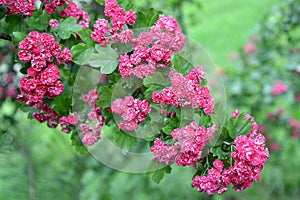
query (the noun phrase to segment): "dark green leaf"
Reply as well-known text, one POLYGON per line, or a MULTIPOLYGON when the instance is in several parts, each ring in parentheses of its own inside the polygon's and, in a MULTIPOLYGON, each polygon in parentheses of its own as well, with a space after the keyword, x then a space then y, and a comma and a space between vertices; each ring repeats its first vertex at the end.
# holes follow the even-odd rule
POLYGON ((137 17, 135 24, 134 23, 133 28, 143 28, 147 27, 147 19, 144 13, 140 11, 136 13, 137 17))
POLYGON ((46 29, 49 25, 50 18, 51 18, 49 14, 48 14, 44 11, 40 10, 36 10, 32 15, 31 17, 27 17, 25 20, 26 24, 33 30, 37 30, 41 31, 46 30, 46 29))
POLYGON ((242 114, 242 113, 238 115, 236 119, 230 118, 228 122, 227 129, 228 127, 228 132, 231 138, 233 138, 233 139, 240 135, 245 135, 249 134, 252 128, 252 126, 251 119, 244 120, 245 116, 245 114, 242 114))
POLYGON ((153 26, 158 19, 159 19, 159 15, 163 13, 163 12, 159 10, 159 11, 154 10, 156 9, 150 8, 148 12, 145 13, 145 14, 147 21, 147 25, 145 26, 149 27, 153 26))
POLYGON ((7 9, 4 5, 0 5, 0 20, 6 15, 7 9))
POLYGON ((110 88, 106 86, 99 88, 99 99, 101 99, 97 101, 97 105, 102 108, 107 108, 111 106, 112 102, 111 98, 112 96, 112 92, 110 88))
POLYGON ((12 33, 17 31, 21 31, 21 27, 22 21, 23 21, 22 16, 16 15, 8 15, 10 16, 6 16, 5 21, 6 21, 6 25, 5 26, 7 34, 12 34, 12 33))
POLYGON ((81 29, 78 33, 83 42, 86 43, 87 46, 93 46, 94 44, 94 42, 91 37, 92 31, 93 30, 87 29, 81 29))

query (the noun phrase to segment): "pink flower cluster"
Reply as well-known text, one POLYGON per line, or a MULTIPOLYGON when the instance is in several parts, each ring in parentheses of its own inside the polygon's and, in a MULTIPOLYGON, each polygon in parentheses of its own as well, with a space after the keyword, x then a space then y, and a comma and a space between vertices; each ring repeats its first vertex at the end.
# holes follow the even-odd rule
POLYGON ((118 125, 121 130, 125 130, 132 131, 137 129, 138 128, 138 124, 143 121, 146 120, 146 115, 150 113, 151 109, 147 100, 143 100, 135 99, 131 96, 126 96, 124 100, 120 98, 116 99, 112 104, 111 108, 112 112, 113 112, 121 116, 125 121, 120 122, 118 125))
POLYGON ((133 75, 139 78, 143 78, 147 76, 151 76, 155 71, 156 67, 163 68, 169 66, 171 61, 171 57, 174 53, 178 52, 182 49, 185 44, 185 37, 181 31, 177 22, 175 19, 169 16, 160 15, 160 16, 155 25, 151 27, 150 32, 144 32, 140 33, 138 38, 134 38, 134 33, 130 30, 125 30, 121 33, 119 38, 122 43, 130 43, 135 49, 133 53, 129 57, 127 54, 120 56, 119 63, 119 71, 122 76, 126 78, 130 78, 133 75))
MULTIPOLYGON (((38 121, 42 123, 43 122, 48 122, 48 126, 52 128, 56 128, 58 124, 56 120, 54 120, 60 116, 49 106, 49 105, 45 103, 39 102, 38 106, 37 104, 35 105, 37 109, 40 109, 40 111, 37 111, 33 113, 33 117, 38 121)), ((18 100, 22 102, 23 98, 21 101, 20 97, 18 100)), ((29 104, 29 106, 33 106, 31 105, 29 104)))
POLYGON ((78 124, 78 119, 76 115, 72 114, 69 114, 68 117, 66 117, 64 116, 59 119, 59 123, 62 128, 62 131, 66 133, 69 133, 70 131, 69 127, 70 125, 72 126, 76 126, 77 122, 78 124))
POLYGON ((264 164, 269 157, 270 156, 267 148, 264 148, 266 139, 264 136, 257 132, 258 127, 252 116, 248 115, 244 120, 251 118, 253 126, 251 132, 247 135, 243 135, 239 136, 235 139, 234 144, 236 149, 231 154, 234 164, 227 169, 223 168, 224 166, 223 162, 217 159, 213 164, 214 168, 208 170, 207 176, 195 176, 193 180, 192 185, 196 187, 200 193, 204 191, 210 195, 214 193, 222 194, 223 192, 227 191, 228 186, 231 182, 233 184, 233 188, 238 191, 243 190, 251 186, 253 181, 258 181, 264 164))
POLYGON ((18 15, 23 14, 27 16, 31 16, 33 11, 35 10, 35 6, 34 5, 36 1, 37 0, 0 0, 0 4, 2 4, 6 6, 8 10, 6 14, 9 15, 13 14, 17 14, 18 15))
POLYGON ((287 91, 288 89, 288 87, 281 81, 276 81, 272 89, 271 88, 271 93, 273 96, 277 96, 287 91))
MULTIPOLYGON (((17 98, 20 102, 24 102, 29 106, 34 106, 37 110, 42 108, 43 112, 53 114, 48 107, 45 112, 43 109, 43 99, 52 99, 57 96, 61 94, 64 89, 63 83, 59 80, 60 76, 60 72, 57 65, 54 62, 55 57, 59 65, 63 62, 61 61, 70 62, 72 57, 70 50, 66 48, 61 52, 61 46, 57 43, 52 35, 44 33, 40 33, 33 31, 29 33, 30 38, 26 38, 17 45, 21 49, 18 53, 21 62, 31 62, 31 66, 27 71, 28 77, 25 77, 20 80, 21 92, 17 98)), ((43 117, 37 114, 35 118, 39 121, 45 121, 43 117)), ((49 122, 49 118, 45 120, 49 122)))
POLYGON ((203 79, 205 75, 203 68, 198 66, 194 69, 190 71, 186 77, 179 73, 175 72, 172 68, 170 72, 171 88, 165 88, 160 92, 152 92, 152 98, 153 102, 157 103, 161 103, 166 106, 171 105, 176 107, 179 106, 192 106, 195 108, 202 108, 205 114, 213 114, 214 100, 211 96, 208 87, 200 86, 200 84, 203 79))
POLYGON ((56 12, 54 11, 56 11, 58 7, 64 6, 67 2, 69 0, 51 0, 49 3, 49 0, 42 0, 42 2, 46 3, 45 7, 45 11, 49 14, 52 14, 56 12))
POLYGON ((105 118, 101 115, 102 113, 102 108, 98 107, 96 103, 99 99, 98 95, 99 95, 98 91, 96 90, 92 90, 87 94, 85 94, 83 98, 84 102, 88 103, 91 108, 88 114, 88 119, 84 122, 86 123, 81 123, 79 126, 79 131, 80 129, 83 133, 81 137, 82 142, 87 146, 91 146, 100 139, 100 134, 103 126, 105 122, 105 118))
POLYGON ((153 160, 160 162, 167 165, 170 165, 176 161, 177 164, 181 166, 190 166, 195 164, 201 157, 203 147, 208 144, 209 140, 213 135, 213 133, 217 128, 215 125, 209 128, 205 128, 204 126, 199 126, 193 121, 191 124, 180 129, 178 128, 172 131, 172 136, 175 141, 173 144, 166 145, 161 139, 157 138, 154 143, 155 144, 151 147, 151 151, 154 155, 153 160))
POLYGON ((58 21, 56 19, 52 19, 49 21, 49 25, 53 28, 54 28, 54 29, 58 27, 58 21))
POLYGON ((64 18, 65 17, 69 16, 77 19, 77 23, 82 27, 85 28, 89 28, 90 18, 87 12, 86 12, 79 8, 75 2, 70 2, 65 10, 61 10, 60 12, 60 16, 64 18))
POLYGON ((116 0, 106 0, 105 3, 105 15, 111 19, 112 27, 113 28, 109 29, 108 21, 104 19, 99 18, 94 25, 94 30, 91 35, 92 39, 97 42, 98 42, 100 46, 105 46, 110 43, 110 42, 107 36, 108 30, 110 33, 111 39, 116 42, 120 39, 117 39, 120 37, 119 32, 123 30, 125 31, 129 29, 124 30, 126 24, 129 25, 133 25, 135 22, 136 18, 136 14, 131 10, 125 12, 125 9, 120 7, 116 0))

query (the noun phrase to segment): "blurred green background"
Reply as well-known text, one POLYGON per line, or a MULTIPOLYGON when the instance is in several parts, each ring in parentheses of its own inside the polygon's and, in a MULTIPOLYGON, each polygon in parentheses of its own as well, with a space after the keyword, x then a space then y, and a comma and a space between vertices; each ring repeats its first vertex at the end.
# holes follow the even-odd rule
MULTIPOLYGON (((300 167, 300 153, 299 138, 292 137, 290 133, 294 129, 288 124, 291 117, 300 120, 300 111, 299 104, 293 100, 294 93, 290 91, 284 96, 274 98, 269 94, 262 94, 266 90, 270 90, 275 79, 280 77, 285 80, 298 79, 287 72, 283 66, 288 63, 300 63, 291 55, 287 59, 287 52, 290 52, 289 39, 279 49, 285 49, 284 53, 268 46, 273 43, 272 38, 257 44, 256 48, 262 49, 254 54, 246 54, 243 48, 246 43, 254 43, 249 37, 258 34, 263 35, 261 24, 265 23, 270 32, 277 31, 278 14, 281 10, 273 5, 280 5, 288 10, 285 5, 285 1, 275 0, 246 1, 238 0, 214 0, 206 1, 190 0, 184 1, 168 0, 164 2, 154 1, 128 1, 141 7, 151 4, 155 8, 163 10, 166 8, 167 13, 177 16, 184 27, 185 32, 205 48, 218 68, 222 69, 228 98, 228 112, 234 108, 241 106, 243 111, 248 112, 257 117, 259 123, 269 130, 262 130, 268 137, 269 145, 279 145, 271 150, 271 157, 264 167, 263 173, 260 181, 244 191, 236 192, 231 189, 222 196, 209 196, 197 192, 191 185, 191 179, 194 173, 192 168, 173 166, 171 175, 166 175, 159 185, 152 182, 151 177, 143 174, 131 174, 120 172, 105 166, 88 154, 84 155, 77 154, 70 144, 69 136, 57 130, 50 129, 44 124, 26 119, 27 115, 16 109, 14 99, 1 97, 0 126, 1 130, 7 130, 15 138, 4 138, 3 134, 0 140, 1 151, 0 156, 0 200, 29 199, 54 199, 61 200, 76 199, 85 200, 128 199, 144 200, 157 199, 213 199, 218 200, 225 199, 229 200, 238 199, 299 199, 300 173, 296 172, 300 167), (258 74, 271 73, 267 80, 260 76, 260 83, 251 78, 240 75, 258 74), (248 85, 259 84, 263 87, 252 91, 242 87, 243 83, 248 85), (277 112, 277 108, 283 108, 286 112, 281 116, 277 112), (262 103, 261 98, 272 99, 262 103), (265 55, 270 49, 271 55, 265 55), (279 71, 273 75, 270 71, 279 71), (237 84, 242 86, 235 90, 237 84), (274 118, 267 118, 272 114, 274 118)), ((9 61, 2 60, 1 68, 9 61)), ((5 47, 7 43, 1 41, 1 46, 5 47)), ((289 87, 293 91, 300 92, 295 88, 289 87)), ((285 40, 278 37, 276 42, 285 40)), ((289 84, 296 85, 292 80, 289 84)), ((284 30, 282 35, 289 31, 284 30)))

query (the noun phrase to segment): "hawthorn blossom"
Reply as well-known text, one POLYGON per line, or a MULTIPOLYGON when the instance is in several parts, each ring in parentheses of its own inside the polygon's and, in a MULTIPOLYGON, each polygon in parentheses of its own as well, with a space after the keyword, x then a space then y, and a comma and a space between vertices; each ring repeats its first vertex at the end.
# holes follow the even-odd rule
MULTIPOLYGON (((51 35, 46 33, 40 33, 36 31, 29 32, 29 38, 26 38, 17 45, 20 49, 18 54, 20 61, 29 63, 31 64, 27 71, 28 76, 20 79, 20 88, 21 94, 19 94, 17 98, 20 102, 23 102, 30 106, 36 107, 37 111, 33 113, 35 119, 41 122, 47 122, 50 127, 54 128, 57 126, 58 116, 49 105, 43 102, 44 99, 52 99, 61 94, 64 89, 63 83, 59 80, 61 75, 58 66, 54 63, 55 57, 60 64, 63 61, 70 62, 71 57, 70 52, 66 47, 61 53, 61 47, 58 42, 55 42, 55 38, 51 35), (37 110, 42 109, 41 112, 37 110)), ((69 132, 66 127, 63 127, 65 132, 69 132)))
MULTIPOLYGON (((243 190, 251 186, 253 182, 257 182, 260 178, 260 174, 266 161, 270 157, 269 152, 265 145, 266 138, 264 136, 257 132, 256 122, 255 122, 253 117, 248 114, 244 121, 251 117, 253 126, 252 129, 248 135, 243 135, 236 137, 234 142, 235 150, 231 152, 231 156, 234 162, 228 169, 224 168, 224 164, 221 160, 217 159, 213 162, 214 168, 209 169, 206 176, 195 176, 193 180, 192 185, 196 187, 199 192, 205 192, 210 195, 216 193, 221 194, 227 190, 230 183, 234 184, 233 185, 233 189, 237 191, 243 190)), ((239 113, 236 109, 233 113, 239 113)))
POLYGON ((203 147, 208 144, 209 139, 213 136, 213 132, 218 128, 214 125, 208 129, 203 126, 199 126, 193 121, 191 124, 180 129, 178 128, 172 131, 171 135, 174 140, 174 143, 168 145, 163 143, 161 139, 157 138, 154 143, 155 144, 151 147, 151 151, 154 155, 153 160, 160 162, 167 165, 170 165, 175 162, 181 166, 190 166, 195 164, 201 158, 202 152, 203 147))
POLYGON ((54 29, 58 27, 58 21, 56 19, 52 19, 49 21, 49 25, 53 28, 54 28, 54 29))
POLYGON ((113 112, 121 116, 125 121, 119 123, 118 125, 121 130, 125 130, 132 131, 138 128, 138 124, 143 121, 146 120, 146 115, 150 113, 151 109, 147 100, 143 100, 135 99, 131 96, 126 96, 124 100, 119 98, 115 100, 112 104, 111 108, 113 112))
POLYGON ((169 75, 171 82, 171 87, 165 88, 160 92, 154 91, 152 94, 152 98, 153 102, 157 103, 161 103, 166 106, 171 105, 176 107, 181 106, 192 106, 195 108, 202 108, 205 114, 213 114, 214 100, 211 96, 208 88, 204 86, 200 86, 201 81, 204 79, 205 74, 202 67, 197 66, 196 68, 190 71, 186 77, 183 77, 182 74, 178 73, 172 68, 169 75))
POLYGON ((35 10, 35 6, 34 5, 36 1, 37 0, 0 0, 0 4, 2 4, 6 6, 8 10, 6 14, 9 15, 15 14, 18 15, 24 14, 26 16, 32 16, 32 12, 35 10))

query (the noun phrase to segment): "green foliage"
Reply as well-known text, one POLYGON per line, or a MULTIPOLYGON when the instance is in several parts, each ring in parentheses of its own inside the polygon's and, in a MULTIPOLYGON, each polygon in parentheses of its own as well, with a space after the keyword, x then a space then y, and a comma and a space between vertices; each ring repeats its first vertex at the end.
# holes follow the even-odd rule
POLYGON ((99 99, 96 104, 100 107, 103 108, 107 108, 111 106, 112 102, 112 92, 110 88, 106 86, 101 86, 103 87, 100 87, 98 91, 99 91, 99 99))
POLYGON ((77 21, 76 19, 72 17, 65 18, 67 19, 62 20, 57 29, 58 34, 61 39, 65 40, 70 38, 71 36, 71 34, 75 34, 76 33, 82 29, 82 27, 75 22, 77 21))
POLYGON ((126 133, 122 131, 120 131, 114 134, 114 140, 118 145, 121 148, 126 151, 129 151, 131 147, 135 146, 137 143, 137 138, 126 133))
POLYGON ((148 164, 148 168, 149 172, 147 172, 148 176, 150 174, 152 174, 152 179, 155 183, 159 184, 164 177, 165 174, 170 174, 172 169, 170 166, 164 166, 160 163, 154 162, 156 161, 151 161, 149 165, 148 164), (153 171, 151 170, 156 169, 158 170, 153 171))
POLYGON ((5 23, 6 21, 5 27, 7 34, 12 34, 13 32, 22 31, 22 24, 23 18, 21 16, 15 15, 9 15, 11 16, 6 16, 5 19, 5 23))
POLYGON ((87 61, 89 58, 91 54, 94 50, 94 48, 82 43, 78 43, 80 44, 75 45, 71 48, 72 56, 72 61, 77 64, 79 65, 83 65, 87 63, 87 61))
POLYGON ((90 47, 93 46, 94 46, 95 42, 91 39, 92 30, 88 29, 80 29, 82 30, 78 31, 78 33, 81 39, 86 45, 90 47))
POLYGON ((49 25, 49 22, 51 18, 51 16, 44 11, 39 9, 34 12, 33 13, 32 17, 29 17, 25 19, 25 22, 31 31, 32 30, 45 31, 49 25))
POLYGON ((95 46, 97 53, 91 53, 87 61, 87 64, 91 65, 91 66, 96 68, 100 68, 101 73, 105 74, 109 74, 113 72, 117 67, 119 63, 118 57, 120 57, 118 55, 112 48, 108 47, 102 47, 97 44, 95 46))

